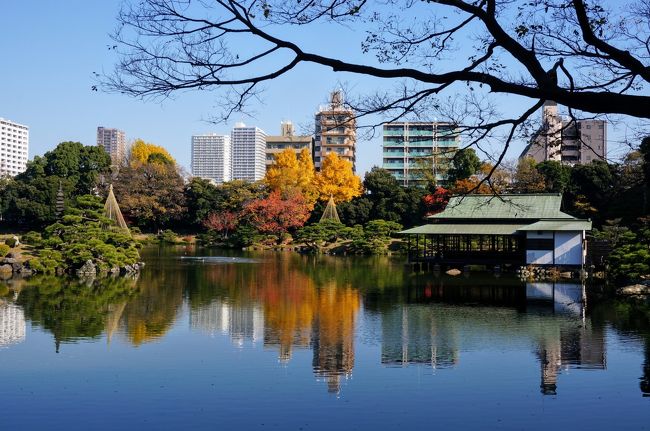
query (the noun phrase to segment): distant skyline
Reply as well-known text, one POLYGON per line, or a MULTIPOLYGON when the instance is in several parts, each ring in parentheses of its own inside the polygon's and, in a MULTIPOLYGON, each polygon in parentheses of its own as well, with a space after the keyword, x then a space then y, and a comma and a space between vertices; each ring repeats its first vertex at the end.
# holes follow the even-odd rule
MULTIPOLYGON (((5 55, 4 66, 0 71, 0 117, 30 126, 29 158, 43 154, 63 141, 79 141, 86 145, 95 145, 97 126, 122 129, 130 141, 139 138, 167 148, 183 167, 190 171, 192 135, 211 133, 227 134, 238 120, 260 128, 270 135, 280 134, 280 122, 290 120, 296 125, 296 133, 313 132, 314 115, 320 105, 325 104, 331 91, 344 83, 358 95, 373 91, 387 81, 365 79, 360 76, 337 74, 323 68, 310 65, 299 65, 292 73, 267 83, 262 98, 264 104, 251 108, 256 111, 255 118, 235 114, 227 124, 212 124, 205 120, 216 114, 218 103, 212 91, 199 91, 176 94, 173 98, 160 101, 143 101, 117 94, 108 94, 90 90, 96 83, 94 73, 111 72, 115 59, 114 51, 108 49, 114 45, 109 35, 115 27, 120 2, 69 0, 63 3, 26 0, 3 4, 4 23, 0 30, 0 47, 5 55)), ((331 53, 335 50, 345 57, 363 61, 358 41, 364 38, 363 29, 342 28, 345 31, 332 31, 331 27, 320 25, 311 29, 311 33, 296 34, 296 39, 312 49, 331 53), (326 46, 322 42, 325 33, 328 39, 326 46), (351 33, 358 40, 350 40, 351 33)), ((361 175, 373 166, 382 166, 381 136, 379 128, 375 137, 369 140, 360 135, 357 146, 357 171, 361 175)), ((514 160, 524 147, 524 142, 516 142, 508 154, 508 159, 514 160)), ((509 103, 516 107, 527 101, 510 98, 509 103)), ((610 136, 615 139, 623 133, 612 128, 610 136)), ((609 145, 613 154, 617 145, 609 145)))

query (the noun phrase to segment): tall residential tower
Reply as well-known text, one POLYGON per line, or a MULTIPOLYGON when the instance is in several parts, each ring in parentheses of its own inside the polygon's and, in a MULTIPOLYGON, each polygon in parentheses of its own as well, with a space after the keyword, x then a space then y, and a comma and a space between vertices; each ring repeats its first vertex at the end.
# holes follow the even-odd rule
POLYGON ((214 134, 205 134, 192 136, 191 171, 193 176, 214 180, 218 184, 232 180, 231 145, 230 136, 214 134))
POLYGON ((262 130, 256 127, 248 127, 243 123, 236 123, 231 133, 232 157, 232 179, 237 179, 253 181, 263 180, 266 170, 266 133, 262 130))
POLYGON ((29 134, 29 127, 6 119, 0 118, 0 176, 14 176, 25 171, 28 158, 29 134))
POLYGON ((110 156, 113 164, 118 165, 122 163, 126 155, 126 136, 124 131, 113 128, 106 128, 101 126, 97 128, 97 146, 103 147, 110 156))

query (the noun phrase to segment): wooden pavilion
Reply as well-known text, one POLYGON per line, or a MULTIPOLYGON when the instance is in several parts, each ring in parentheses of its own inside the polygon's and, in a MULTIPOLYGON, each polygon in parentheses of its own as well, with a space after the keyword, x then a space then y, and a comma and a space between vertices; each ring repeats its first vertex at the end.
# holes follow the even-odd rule
POLYGON ((431 223, 400 232, 408 237, 408 257, 410 262, 415 262, 463 265, 467 264, 490 265, 540 265, 578 267, 584 265, 586 253, 586 232, 591 230, 591 221, 576 218, 560 211, 562 194, 516 194, 510 195, 469 195, 452 197, 444 211, 428 217, 431 223))

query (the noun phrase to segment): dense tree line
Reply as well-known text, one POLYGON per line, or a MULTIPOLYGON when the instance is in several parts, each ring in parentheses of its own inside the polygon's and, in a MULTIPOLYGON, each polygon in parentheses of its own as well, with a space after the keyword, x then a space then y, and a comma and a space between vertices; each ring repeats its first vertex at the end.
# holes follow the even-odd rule
MULTIPOLYGON (((126 160, 119 166, 111 166, 110 158, 101 148, 64 141, 53 150, 29 162, 25 172, 11 179, 3 179, 0 185, 0 209, 5 229, 42 231, 76 206, 82 195, 105 196, 110 183, 114 185, 115 194, 129 225, 151 233, 166 229, 191 233, 204 232, 206 241, 242 246, 265 240, 274 243, 287 242, 303 225, 318 222, 329 199, 335 199, 342 224, 349 227, 366 226, 375 219, 408 227, 423 223, 427 215, 441 211, 452 193, 563 193, 563 211, 579 217, 591 218, 600 233, 613 223, 639 232, 649 211, 648 192, 650 168, 650 140, 646 139, 637 151, 632 152, 618 164, 595 161, 586 165, 568 166, 552 160, 537 164, 531 159, 524 159, 511 169, 500 167, 494 170, 491 164, 480 161, 473 149, 460 150, 451 161, 444 182, 433 176, 423 175, 417 184, 405 187, 386 170, 374 167, 362 180, 353 173, 351 165, 333 154, 324 160, 322 171, 316 172, 308 152, 298 155, 290 150, 280 153, 262 182, 233 181, 218 185, 201 178, 186 179, 173 158, 163 148, 137 140, 126 160)), ((350 238, 362 238, 352 233, 350 238)))

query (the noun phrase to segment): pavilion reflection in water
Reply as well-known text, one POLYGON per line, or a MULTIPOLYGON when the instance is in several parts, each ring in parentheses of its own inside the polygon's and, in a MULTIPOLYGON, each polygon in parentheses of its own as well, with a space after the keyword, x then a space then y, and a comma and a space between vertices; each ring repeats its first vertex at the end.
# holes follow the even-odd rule
POLYGON ((463 286, 427 286, 421 292, 410 295, 411 299, 418 297, 419 301, 394 306, 384 313, 382 321, 382 364, 388 366, 429 365, 434 368, 449 368, 459 364, 462 348, 474 348, 473 343, 506 344, 514 340, 532 341, 540 366, 541 392, 546 395, 556 394, 559 374, 564 370, 575 368, 586 369, 604 369, 606 365, 605 336, 603 328, 593 326, 585 317, 584 285, 568 283, 526 283, 525 298, 515 292, 508 294, 502 289, 493 289, 488 286, 479 288, 463 286), (433 307, 423 301, 446 302, 451 298, 460 301, 459 292, 466 292, 466 298, 471 305, 458 305, 450 306, 443 304, 433 307), (502 326, 503 319, 517 321, 516 325, 502 326), (505 299, 501 307, 495 307, 495 298, 505 299), (467 327, 471 327, 472 337, 467 337, 467 327))

